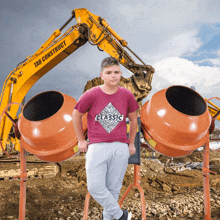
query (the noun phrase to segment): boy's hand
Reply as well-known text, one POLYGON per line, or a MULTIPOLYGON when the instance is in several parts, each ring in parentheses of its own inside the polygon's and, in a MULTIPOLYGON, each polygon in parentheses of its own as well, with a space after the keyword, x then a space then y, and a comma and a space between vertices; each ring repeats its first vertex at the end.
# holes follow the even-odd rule
POLYGON ((86 140, 82 140, 84 141, 79 141, 78 144, 78 148, 80 152, 86 152, 88 148, 88 144, 86 140))
POLYGON ((134 154, 135 154, 136 150, 135 146, 133 145, 135 144, 129 143, 129 146, 130 156, 134 154))

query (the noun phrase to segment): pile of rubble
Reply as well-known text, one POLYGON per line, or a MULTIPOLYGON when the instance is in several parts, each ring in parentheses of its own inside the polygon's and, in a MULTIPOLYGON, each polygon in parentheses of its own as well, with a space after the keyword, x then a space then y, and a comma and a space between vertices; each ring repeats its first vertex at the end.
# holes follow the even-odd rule
MULTIPOLYGON (((169 158, 156 153, 155 159, 152 159, 152 152, 147 149, 141 149, 141 162, 140 169, 141 179, 140 184, 144 191, 146 215, 146 219, 160 219, 169 220, 180 219, 204 219, 203 181, 202 166, 202 152, 195 152, 183 158, 169 158)), ((26 220, 36 220, 40 219, 44 220, 82 220, 84 215, 85 197, 88 191, 87 186, 85 164, 85 160, 84 156, 77 156, 69 160, 58 163, 43 163, 29 156, 27 159, 27 168, 32 174, 27 182, 26 220), (45 172, 44 176, 42 171, 45 172)), ((8 178, 9 170, 17 170, 19 167, 18 161, 12 163, 0 161, 1 170, 5 169, 5 178, 2 178, 0 186, 0 219, 18 219, 19 205, 19 192, 20 180, 11 180, 8 178)), ((210 191, 212 220, 220 219, 220 174, 210 174, 210 191)), ((138 189, 134 186, 129 193, 122 204, 122 209, 126 209, 132 212, 132 220, 141 220, 142 216, 141 197, 138 189)), ((127 189, 134 181, 134 165, 129 163, 125 176, 119 198, 119 202, 127 189)), ((89 211, 89 219, 94 220, 100 220, 103 208, 90 196, 89 211)), ((220 164, 219 163, 220 153, 214 153, 210 152, 210 168, 215 168, 215 172, 219 173, 220 164)))

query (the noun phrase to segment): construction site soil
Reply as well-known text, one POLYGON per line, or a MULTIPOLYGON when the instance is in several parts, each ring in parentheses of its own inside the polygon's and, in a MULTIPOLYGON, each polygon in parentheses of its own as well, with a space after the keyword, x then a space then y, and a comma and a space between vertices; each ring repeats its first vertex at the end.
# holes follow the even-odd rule
MULTIPOLYGON (((152 160, 152 153, 151 149, 141 148, 141 163, 140 167, 141 175, 141 180, 140 184, 144 191, 146 215, 146 219, 204 219, 203 180, 202 167, 203 153, 196 151, 187 156, 179 158, 170 158, 156 153, 156 158, 152 160)), ((48 163, 41 161, 32 155, 28 155, 27 160, 28 178, 27 180, 26 219, 33 220, 76 220, 83 219, 85 199, 87 192, 87 186, 85 164, 85 156, 79 155, 59 163, 48 163)), ((18 159, 11 159, 3 155, 0 159, 0 219, 19 219, 19 206, 20 180, 10 178, 19 175, 20 163, 18 159)), ((210 174, 210 187, 211 209, 212 220, 220 219, 220 153, 210 151, 210 169, 218 173, 216 174, 210 174)), ((141 199, 138 188, 134 187, 127 196, 122 204, 122 209, 126 209, 132 212, 132 220, 142 220, 141 199)), ((103 208, 90 196, 89 211, 89 215, 88 219, 95 220, 103 219, 101 217, 103 208)), ((126 190, 134 181, 134 164, 129 164, 126 172, 118 203, 126 190)))

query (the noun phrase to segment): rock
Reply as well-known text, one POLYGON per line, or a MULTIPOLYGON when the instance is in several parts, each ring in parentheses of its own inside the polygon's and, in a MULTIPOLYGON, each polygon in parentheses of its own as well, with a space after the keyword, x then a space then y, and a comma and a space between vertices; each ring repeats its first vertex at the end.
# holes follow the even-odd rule
POLYGON ((171 188, 167 185, 166 184, 162 184, 163 190, 165 192, 171 192, 171 188))
POLYGON ((193 219, 194 214, 193 213, 189 213, 187 217, 191 219, 193 219))
POLYGON ((173 191, 174 196, 175 195, 178 194, 178 191, 173 191))
POLYGON ((164 174, 164 165, 157 160, 153 160, 155 161, 151 160, 150 161, 148 160, 146 161, 145 162, 145 166, 152 171, 156 173, 163 174, 164 174))
POLYGON ((155 181, 153 181, 150 185, 155 188, 156 188, 157 185, 155 181))
POLYGON ((141 196, 140 195, 139 193, 135 193, 135 197, 137 198, 141 196))

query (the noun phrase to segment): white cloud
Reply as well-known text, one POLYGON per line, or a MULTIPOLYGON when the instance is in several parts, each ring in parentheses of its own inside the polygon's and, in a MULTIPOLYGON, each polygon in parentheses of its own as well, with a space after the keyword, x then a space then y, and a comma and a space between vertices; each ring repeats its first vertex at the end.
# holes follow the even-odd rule
POLYGON ((196 37, 197 33, 197 31, 189 31, 187 32, 176 35, 169 39, 168 38, 166 42, 163 42, 163 45, 155 51, 155 53, 150 59, 155 62, 162 59, 172 57, 179 57, 185 55, 189 55, 198 50, 198 49, 202 44, 202 42, 196 37))
POLYGON ((194 61, 195 64, 199 64, 203 65, 208 64, 212 66, 212 67, 216 67, 219 68, 220 66, 220 50, 210 50, 212 51, 208 50, 210 51, 200 51, 196 54, 199 56, 206 57, 214 56, 213 55, 217 57, 215 58, 206 58, 199 60, 194 61))
POLYGON ((216 58, 214 59, 205 59, 197 61, 194 62, 197 64, 203 64, 208 63, 213 66, 216 67, 220 67, 220 58, 216 58))
POLYGON ((159 78, 161 80, 156 82, 158 83, 155 83, 155 88, 159 90, 163 88, 169 84, 170 86, 173 85, 182 85, 190 87, 191 85, 195 86, 197 91, 203 93, 205 89, 207 93, 211 92, 216 84, 220 82, 220 68, 216 67, 204 66, 199 66, 191 61, 177 57, 170 57, 157 62, 153 65, 156 71, 155 73, 159 78))
POLYGON ((208 61, 209 61, 217 67, 220 67, 220 58, 216 58, 218 59, 208 59, 208 61))

